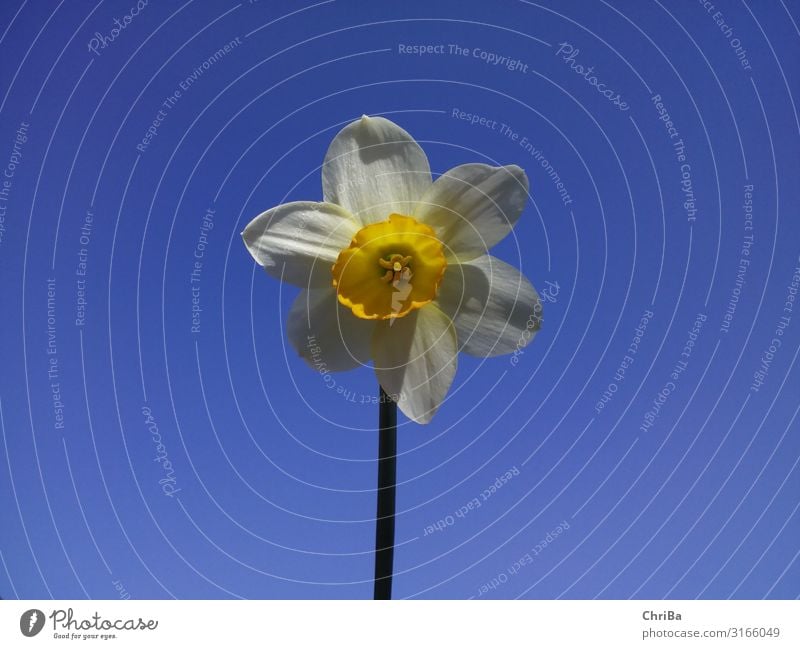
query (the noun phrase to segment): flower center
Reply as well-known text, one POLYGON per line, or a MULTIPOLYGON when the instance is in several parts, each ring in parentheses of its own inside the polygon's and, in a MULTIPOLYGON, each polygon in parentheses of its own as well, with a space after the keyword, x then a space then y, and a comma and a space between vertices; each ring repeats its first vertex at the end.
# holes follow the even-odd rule
POLYGON ((339 301, 358 317, 366 319, 388 319, 405 316, 413 310, 431 302, 435 297, 446 268, 446 262, 443 247, 431 228, 407 216, 392 214, 387 221, 370 224, 358 231, 347 248, 342 250, 332 268, 333 282, 339 301))
POLYGON ((411 272, 409 266, 412 256, 402 256, 404 255, 397 253, 389 255, 389 259, 379 258, 378 262, 381 267, 386 270, 383 276, 384 281, 388 283, 397 282, 402 279, 410 277, 411 272))

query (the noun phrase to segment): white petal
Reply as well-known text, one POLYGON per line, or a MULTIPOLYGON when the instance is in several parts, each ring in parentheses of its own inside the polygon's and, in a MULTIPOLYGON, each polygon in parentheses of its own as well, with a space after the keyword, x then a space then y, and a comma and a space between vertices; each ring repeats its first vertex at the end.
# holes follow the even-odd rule
POLYGON ((410 215, 417 201, 430 186, 432 181, 428 160, 422 149, 406 131, 385 118, 364 116, 341 130, 330 144, 322 169, 323 192, 325 200, 343 206, 364 224, 386 220, 391 213, 410 215))
POLYGON ((298 353, 308 364, 321 373, 349 370, 367 363, 370 358, 371 347, 370 343, 375 325, 374 322, 355 317, 350 310, 344 307, 338 302, 335 289, 332 287, 302 291, 292 304, 287 321, 287 337, 298 353))
POLYGON ((437 303, 440 308, 453 319, 462 351, 480 357, 485 357, 511 353, 526 346, 540 329, 543 314, 541 301, 534 287, 517 269, 494 257, 486 255, 469 262, 449 265, 442 282, 437 303))
POLYGON ((461 165, 450 170, 438 178, 422 198, 412 216, 432 227, 446 247, 448 256, 463 259, 470 259, 484 254, 508 234, 519 217, 527 200, 529 185, 525 172, 517 166, 494 167, 478 163, 461 165))
POLYGON ((457 339, 455 329, 450 319, 434 305, 428 305, 403 317, 378 323, 373 338, 373 357, 375 361, 375 371, 380 384, 389 396, 397 400, 398 406, 406 416, 419 423, 428 423, 446 396, 455 374, 457 363, 457 339))
POLYGON ((360 226, 347 211, 335 204, 303 201, 283 204, 264 212, 251 221, 242 233, 245 244, 254 259, 272 275, 303 287, 330 286, 332 281, 331 268, 341 250, 347 247, 360 226))

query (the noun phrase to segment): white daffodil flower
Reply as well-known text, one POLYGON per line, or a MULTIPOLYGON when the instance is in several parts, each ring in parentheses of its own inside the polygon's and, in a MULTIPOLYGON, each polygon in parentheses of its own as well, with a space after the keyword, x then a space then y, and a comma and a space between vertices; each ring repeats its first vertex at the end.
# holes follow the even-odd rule
POLYGON ((261 213, 241 233, 251 255, 269 274, 304 288, 289 311, 287 329, 290 342, 304 359, 318 369, 345 371, 373 361, 378 382, 411 420, 428 423, 446 396, 455 375, 458 351, 481 357, 511 353, 528 344, 540 327, 542 311, 537 291, 517 269, 485 253, 509 233, 526 203, 529 185, 525 172, 515 165, 496 167, 477 163, 457 166, 433 181, 425 152, 407 132, 386 118, 365 116, 342 129, 330 145, 322 167, 323 202, 300 201, 283 204, 261 213))

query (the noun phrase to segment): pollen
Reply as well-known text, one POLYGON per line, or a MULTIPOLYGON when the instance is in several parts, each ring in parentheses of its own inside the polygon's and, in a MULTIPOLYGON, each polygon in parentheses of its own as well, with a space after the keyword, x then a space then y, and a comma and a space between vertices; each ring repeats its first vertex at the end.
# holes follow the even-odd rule
POLYGON ((380 258, 378 262, 381 268, 386 269, 386 271, 383 275, 383 279, 388 283, 399 281, 402 277, 410 275, 410 269, 409 264, 412 258, 411 256, 404 256, 398 253, 389 255, 389 259, 380 258))

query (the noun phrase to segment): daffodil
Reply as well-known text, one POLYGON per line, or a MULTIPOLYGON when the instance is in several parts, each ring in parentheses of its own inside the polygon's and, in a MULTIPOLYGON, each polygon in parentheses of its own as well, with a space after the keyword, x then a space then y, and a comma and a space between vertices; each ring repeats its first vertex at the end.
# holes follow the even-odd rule
POLYGON ((288 339, 300 355, 316 369, 337 372, 372 363, 380 385, 410 420, 427 424, 447 395, 455 374, 459 351, 480 357, 512 353, 530 342, 539 328, 543 311, 535 288, 518 270, 486 252, 510 233, 526 203, 529 186, 524 170, 514 165, 496 167, 479 163, 459 165, 433 181, 427 157, 419 145, 407 132, 386 118, 365 116, 342 129, 331 143, 322 166, 323 202, 302 201, 283 204, 257 215, 241 234, 251 255, 269 274, 303 288, 288 314, 288 339))

